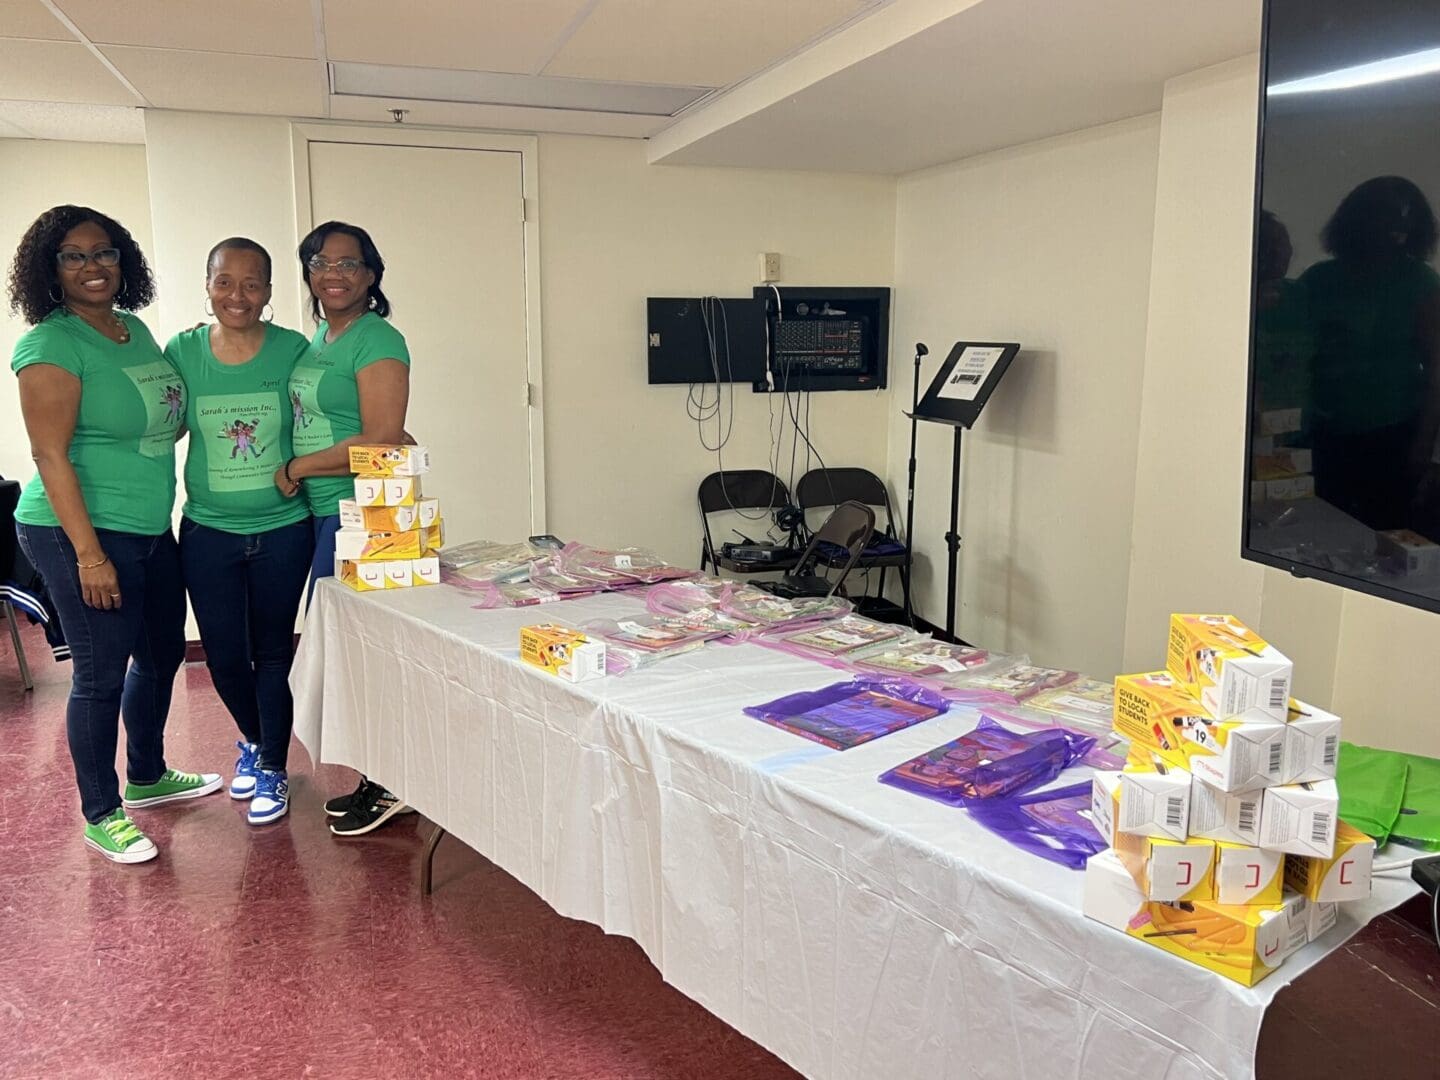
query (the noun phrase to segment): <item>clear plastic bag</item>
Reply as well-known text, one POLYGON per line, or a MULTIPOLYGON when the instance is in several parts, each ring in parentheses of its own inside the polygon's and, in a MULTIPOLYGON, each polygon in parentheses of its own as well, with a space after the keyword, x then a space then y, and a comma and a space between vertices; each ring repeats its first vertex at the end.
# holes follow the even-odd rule
POLYGON ((1055 779, 1061 772, 1084 756, 1094 746, 1095 738, 1059 728, 1023 733, 1011 731, 984 714, 973 731, 897 766, 882 775, 879 781, 953 805, 968 805, 974 801, 1026 793, 1055 779))
POLYGON ((1079 677, 1059 687, 1041 691, 1025 701, 1025 708, 1052 714, 1083 731, 1108 730, 1113 722, 1114 690, 1113 682, 1104 682, 1084 677, 1079 677))
POLYGON ((479 540, 443 548, 439 555, 440 564, 448 579, 458 579, 456 583, 502 584, 529 580, 531 565, 543 557, 542 552, 527 542, 508 544, 479 540))
POLYGON ((733 591, 721 603, 721 610, 743 621, 749 622, 767 630, 796 629, 837 618, 851 611, 852 606, 848 600, 838 596, 826 597, 785 599, 748 586, 733 591))
POLYGON ((1093 825, 1090 815, 1092 784, 1088 782, 1007 798, 999 798, 973 804, 969 808, 972 818, 1021 849, 1072 869, 1083 869, 1090 857, 1104 850, 1107 845, 1093 825))
POLYGON ((983 668, 993 664, 995 655, 981 649, 951 644, 924 637, 890 645, 874 653, 868 653, 854 661, 857 668, 906 677, 924 678, 958 674, 983 668))
POLYGON ((862 675, 848 682, 833 684, 819 690, 797 693, 760 705, 743 708, 744 713, 807 739, 838 750, 850 748, 943 714, 948 707, 944 699, 931 690, 909 681, 862 675))
POLYGON ((945 686, 944 693, 953 700, 983 704, 1019 703, 1044 691, 1068 684, 1079 677, 1077 672, 1032 666, 1027 662, 1019 662, 1008 666, 996 667, 942 677, 938 680, 945 686))
POLYGON ((851 613, 820 625, 768 635, 761 643, 801 656, 826 660, 837 660, 866 650, 893 644, 913 632, 904 627, 876 622, 863 616, 851 613))
POLYGON ((652 551, 634 546, 611 551, 590 548, 584 545, 572 543, 565 547, 558 558, 565 571, 579 577, 591 577, 608 585, 613 582, 649 584, 695 577, 697 572, 668 564, 652 551))

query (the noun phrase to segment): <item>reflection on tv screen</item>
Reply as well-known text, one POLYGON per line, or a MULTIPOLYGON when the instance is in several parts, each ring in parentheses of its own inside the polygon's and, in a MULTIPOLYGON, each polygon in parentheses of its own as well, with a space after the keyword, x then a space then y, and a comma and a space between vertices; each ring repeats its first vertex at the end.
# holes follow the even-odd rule
POLYGON ((1440 610, 1440 274, 1433 268, 1438 238, 1435 203, 1440 197, 1440 4, 1395 0, 1268 0, 1266 66, 1255 253, 1245 554, 1431 609, 1440 610))

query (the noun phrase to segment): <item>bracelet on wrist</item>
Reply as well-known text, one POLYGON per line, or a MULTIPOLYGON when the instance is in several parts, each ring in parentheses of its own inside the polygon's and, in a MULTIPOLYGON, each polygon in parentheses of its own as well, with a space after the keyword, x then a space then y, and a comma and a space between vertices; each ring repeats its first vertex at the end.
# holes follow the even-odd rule
POLYGON ((287 481, 293 484, 296 483, 290 472, 290 467, 294 460, 294 458, 287 460, 283 468, 283 473, 287 481))
POLYGON ((107 554, 98 561, 91 563, 82 563, 77 560, 77 568, 81 570, 90 570, 98 568, 110 561, 107 554))

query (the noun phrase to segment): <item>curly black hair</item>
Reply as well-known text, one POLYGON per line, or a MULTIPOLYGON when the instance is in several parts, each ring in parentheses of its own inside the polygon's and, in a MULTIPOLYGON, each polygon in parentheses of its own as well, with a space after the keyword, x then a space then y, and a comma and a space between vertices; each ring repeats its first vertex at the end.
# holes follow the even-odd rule
MULTIPOLYGON (((308 286, 310 278, 308 265, 310 258, 319 253, 330 234, 339 233, 354 238, 360 248, 363 263, 375 276, 368 289, 369 309, 387 320, 391 312, 391 303, 380 288, 386 266, 370 235, 364 228, 343 222, 331 220, 316 227, 299 244, 298 255, 302 271, 308 286)), ((311 304, 312 316, 317 323, 323 319, 320 301, 311 289, 311 304)))
POLYGON ((1396 176, 1381 176, 1365 181, 1345 196, 1323 229, 1322 242, 1324 249, 1341 260, 1353 260, 1398 251, 1426 262, 1435 254, 1439 232, 1433 210, 1420 188, 1410 180, 1396 176), (1404 240, 1397 246, 1390 237, 1403 234, 1404 240))
POLYGON ((133 311, 143 309, 155 299, 155 283, 147 261, 129 231, 111 217, 91 208, 67 204, 54 207, 42 213, 26 231, 16 251, 9 273, 10 310, 21 315, 33 326, 64 305, 62 300, 53 299, 59 288, 57 254, 65 236, 80 224, 93 223, 103 229, 120 253, 121 289, 115 298, 117 305, 133 311))

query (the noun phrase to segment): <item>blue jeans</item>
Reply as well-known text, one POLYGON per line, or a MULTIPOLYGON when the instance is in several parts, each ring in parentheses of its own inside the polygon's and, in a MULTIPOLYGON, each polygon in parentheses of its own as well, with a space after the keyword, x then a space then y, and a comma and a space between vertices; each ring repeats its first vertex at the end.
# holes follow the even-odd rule
POLYGON ((114 764, 120 717, 123 713, 126 735, 128 780, 139 785, 157 782, 166 770, 163 743, 174 678, 184 658, 186 605, 176 542, 171 532, 150 536, 96 529, 102 549, 116 567, 122 607, 107 612, 84 604, 73 546, 61 528, 18 524, 19 545, 43 577, 73 656, 72 686, 67 707, 67 734, 84 816, 89 823, 100 822, 122 804, 114 764))
POLYGON ((307 610, 317 581, 321 578, 334 576, 335 537, 340 525, 339 514, 313 518, 314 549, 310 580, 306 598, 307 610))
POLYGON ((263 769, 285 770, 293 722, 293 702, 287 681, 292 663, 295 622, 312 554, 312 534, 309 520, 255 534, 238 534, 215 529, 183 517, 180 528, 180 559, 215 690, 233 717, 245 741, 260 746, 259 764, 263 769))

